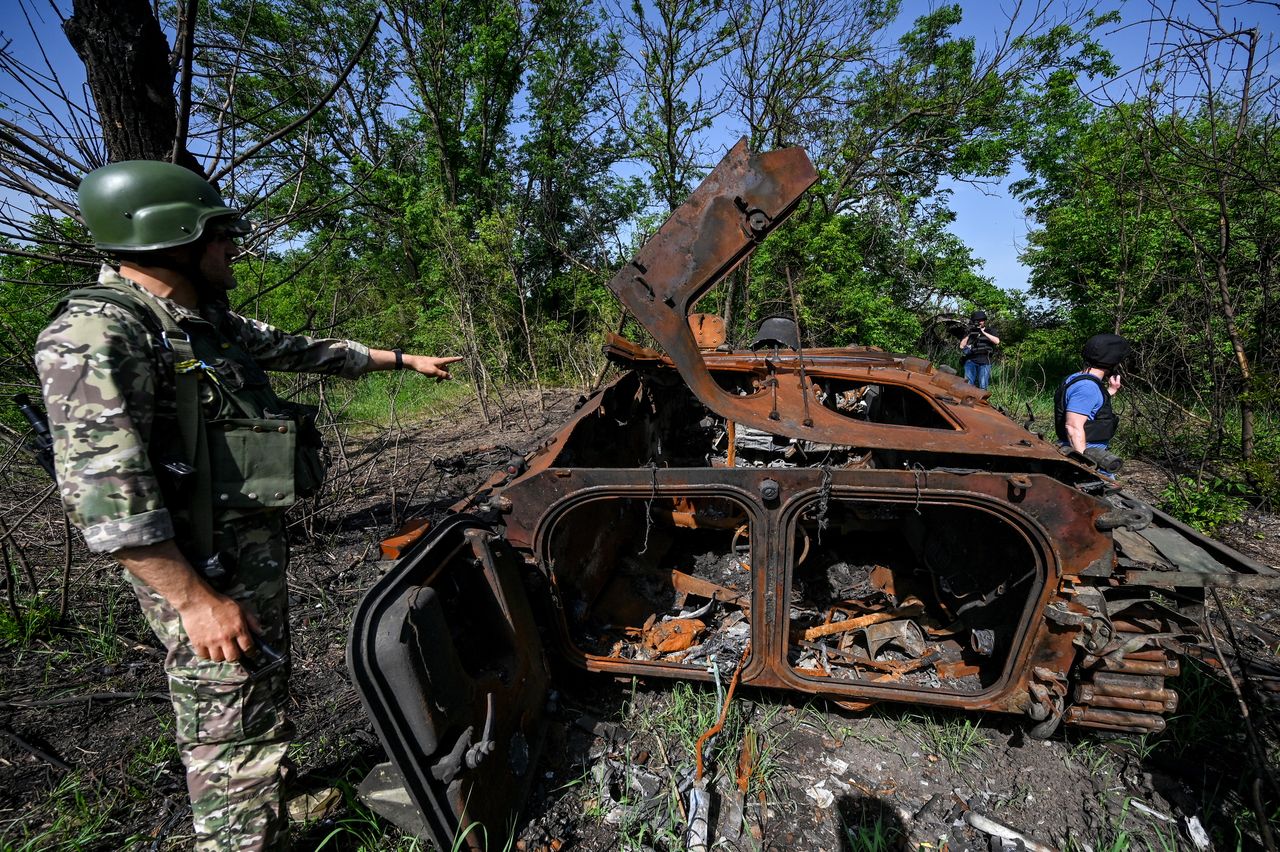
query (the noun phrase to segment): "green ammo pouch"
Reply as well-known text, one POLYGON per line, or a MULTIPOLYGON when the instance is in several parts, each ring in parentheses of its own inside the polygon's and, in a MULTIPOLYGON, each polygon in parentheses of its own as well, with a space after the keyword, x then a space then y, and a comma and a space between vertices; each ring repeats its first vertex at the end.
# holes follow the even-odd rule
POLYGON ((265 419, 238 418, 208 421, 207 430, 214 507, 240 509, 286 508, 300 498, 312 496, 320 490, 327 469, 322 438, 315 424, 316 411, 311 407, 286 403, 288 411, 268 413, 265 419))
POLYGON ((213 508, 218 509, 248 509, 285 508, 292 505, 298 497, 294 471, 298 434, 297 425, 291 420, 236 418, 207 421, 206 428, 213 508))

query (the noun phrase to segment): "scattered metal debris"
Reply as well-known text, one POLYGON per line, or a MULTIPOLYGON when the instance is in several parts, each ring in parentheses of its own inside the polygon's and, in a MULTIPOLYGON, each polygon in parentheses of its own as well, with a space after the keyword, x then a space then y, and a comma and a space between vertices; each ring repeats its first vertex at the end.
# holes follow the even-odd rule
POLYGON ((997 821, 971 810, 964 813, 964 820, 970 826, 991 836, 1019 843, 1030 852, 1057 852, 1054 848, 1030 838, 1018 831, 997 821))

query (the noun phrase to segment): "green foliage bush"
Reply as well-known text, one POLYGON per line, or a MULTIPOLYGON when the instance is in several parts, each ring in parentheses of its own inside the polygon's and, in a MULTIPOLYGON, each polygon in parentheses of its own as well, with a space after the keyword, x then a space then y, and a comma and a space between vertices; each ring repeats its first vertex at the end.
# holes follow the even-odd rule
POLYGON ((1207 482, 1199 482, 1190 476, 1181 476, 1169 484, 1162 492, 1162 508, 1186 523, 1207 534, 1214 534, 1222 527, 1238 522, 1250 504, 1243 495, 1247 492, 1246 487, 1237 482, 1215 478, 1207 482))

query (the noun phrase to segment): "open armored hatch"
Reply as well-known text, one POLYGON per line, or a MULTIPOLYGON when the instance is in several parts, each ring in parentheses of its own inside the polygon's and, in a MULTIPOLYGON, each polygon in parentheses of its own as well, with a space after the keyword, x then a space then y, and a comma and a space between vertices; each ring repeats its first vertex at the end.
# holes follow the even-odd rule
POLYGON ((510 833, 534 778, 551 689, 548 654, 584 670, 651 679, 725 680, 741 661, 741 684, 825 697, 855 709, 886 701, 1023 715, 1035 736, 1048 736, 1062 723, 1119 731, 1159 732, 1179 699, 1167 681, 1203 640, 1200 621, 1206 587, 1280 588, 1280 574, 1196 532, 1138 500, 990 406, 986 393, 923 360, 869 348, 803 349, 793 323, 768 320, 750 350, 727 350, 692 306, 783 221, 817 177, 802 149, 753 154, 740 142, 609 285, 661 345, 661 353, 612 336, 605 346, 622 375, 584 401, 552 439, 498 473, 441 524, 418 535, 356 609, 348 654, 353 679, 390 759, 364 784, 368 802, 403 828, 449 848, 457 837, 475 849, 510 833))

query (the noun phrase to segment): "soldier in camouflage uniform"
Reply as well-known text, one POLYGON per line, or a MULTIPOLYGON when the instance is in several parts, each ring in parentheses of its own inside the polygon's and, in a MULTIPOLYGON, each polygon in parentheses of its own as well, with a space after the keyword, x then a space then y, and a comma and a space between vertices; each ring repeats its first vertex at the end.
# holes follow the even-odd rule
POLYGON ((35 357, 51 426, 60 491, 67 513, 93 551, 113 554, 122 564, 149 623, 167 649, 166 667, 200 850, 257 850, 283 847, 287 825, 281 791, 281 768, 292 730, 286 716, 288 666, 256 678, 241 664, 262 644, 288 652, 285 511, 297 498, 317 488, 322 471, 303 418, 272 392, 264 369, 356 377, 372 371, 403 368, 444 379, 456 358, 437 358, 369 348, 354 341, 293 336, 228 310, 225 292, 236 285, 230 266, 247 227, 209 184, 181 166, 156 162, 114 163, 88 174, 79 188, 82 213, 98 248, 117 259, 119 269, 104 265, 97 285, 71 293, 39 338, 35 357))

